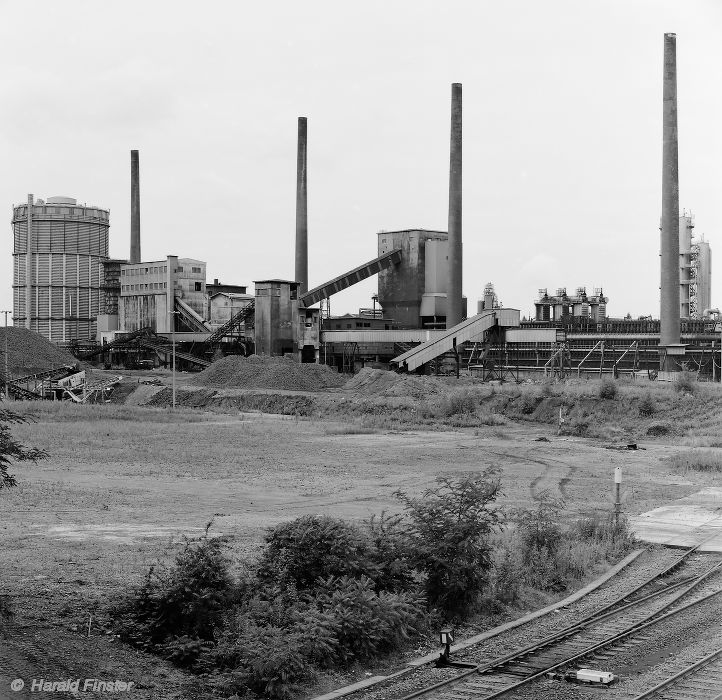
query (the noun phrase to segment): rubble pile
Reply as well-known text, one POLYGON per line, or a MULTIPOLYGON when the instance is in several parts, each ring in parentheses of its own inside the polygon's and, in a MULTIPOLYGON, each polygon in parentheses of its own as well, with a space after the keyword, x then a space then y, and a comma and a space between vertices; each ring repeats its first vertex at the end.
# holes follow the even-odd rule
POLYGON ((345 383, 342 389, 369 396, 423 398, 429 395, 448 392, 450 388, 449 382, 441 378, 411 374, 398 374, 392 371, 378 369, 364 368, 345 383))
POLYGON ((228 356, 216 362, 188 382, 197 386, 221 388, 268 389, 295 391, 318 391, 342 386, 346 378, 330 367, 311 363, 298 363, 289 358, 271 357, 262 357, 253 355, 248 357, 228 356))
POLYGON ((25 328, 13 326, 8 328, 0 327, 0 375, 4 375, 5 367, 5 336, 7 332, 8 356, 8 368, 9 378, 16 378, 64 366, 78 366, 78 360, 69 353, 59 348, 43 336, 25 328))

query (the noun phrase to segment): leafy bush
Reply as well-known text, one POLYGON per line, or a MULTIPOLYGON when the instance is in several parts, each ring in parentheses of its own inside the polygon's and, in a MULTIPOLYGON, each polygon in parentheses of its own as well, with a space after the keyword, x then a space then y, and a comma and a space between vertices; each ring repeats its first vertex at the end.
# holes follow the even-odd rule
POLYGON ((204 661, 208 668, 226 672, 227 682, 224 688, 229 692, 244 694, 249 690, 272 699, 286 700, 295 696, 300 689, 299 683, 314 678, 317 673, 304 652, 313 644, 323 645, 323 639, 311 640, 304 631, 267 625, 258 625, 251 619, 240 617, 232 628, 225 631, 221 636, 216 647, 204 661))
POLYGON ((604 377, 600 383, 598 394, 600 398, 612 400, 616 398, 618 391, 618 386, 616 381, 609 377, 604 377))
POLYGON ((317 580, 334 576, 352 575, 365 572, 367 564, 368 542, 359 528, 338 518, 316 515, 306 515, 275 527, 266 535, 266 546, 258 570, 259 577, 264 580, 290 580, 299 589, 311 588, 317 580))
POLYGON ((639 407, 638 408, 640 417, 649 417, 655 414, 656 407, 654 401, 650 392, 647 392, 642 398, 639 403, 639 407))
POLYGON ((673 384, 675 391, 679 393, 694 393, 696 386, 696 378, 694 373, 684 370, 676 374, 673 384))
POLYGON ((440 404, 440 414, 445 417, 449 417, 466 414, 473 414, 479 404, 479 398, 476 392, 463 389, 451 392, 448 396, 444 397, 440 404))
POLYGON ((182 665, 192 665, 214 636, 214 631, 221 621, 221 615, 235 597, 233 583, 228 570, 229 562, 224 553, 222 540, 205 537, 197 541, 187 541, 184 549, 177 557, 174 566, 168 569, 151 567, 143 584, 114 609, 115 617, 120 620, 118 631, 122 639, 142 649, 162 654, 182 665))
POLYGON ((289 698, 297 691, 299 682, 313 678, 321 668, 343 666, 356 661, 366 661, 397 648, 411 635, 415 633, 424 616, 424 602, 422 598, 402 593, 376 592, 371 578, 329 577, 315 590, 288 597, 279 604, 276 596, 280 590, 260 591, 255 599, 241 605, 231 621, 220 635, 217 646, 205 656, 202 664, 209 670, 217 669, 229 673, 230 684, 227 689, 241 692, 249 688, 270 698, 289 698))
POLYGON ((353 661, 365 661, 373 658, 384 652, 397 648, 417 630, 416 626, 424 615, 424 598, 402 593, 376 592, 372 581, 366 577, 357 578, 342 577, 329 579, 323 583, 314 600, 320 613, 332 616, 334 635, 337 641, 335 656, 339 663, 347 664, 353 661))
POLYGON ((481 473, 470 475, 457 481, 444 477, 436 478, 437 487, 426 490, 421 498, 411 498, 399 490, 394 495, 403 503, 411 524, 409 536, 416 567, 426 574, 425 588, 429 602, 450 613, 462 613, 472 608, 484 590, 492 563, 492 547, 488 537, 501 525, 500 511, 490 508, 500 493, 500 482, 495 469, 488 469, 481 473))
POLYGON ((488 603, 492 604, 497 601, 503 604, 513 604, 519 600, 524 579, 524 573, 525 569, 521 554, 521 550, 516 539, 502 542, 495 547, 495 560, 490 582, 490 591, 491 595, 488 603))
POLYGON ((539 397, 527 393, 522 395, 519 404, 519 409, 522 414, 528 415, 532 414, 535 410, 539 401, 539 397))
POLYGON ((530 561, 532 552, 544 548, 552 553, 556 551, 563 537, 563 532, 559 523, 561 514, 565 506, 563 499, 555 499, 547 490, 539 493, 536 508, 532 509, 521 509, 517 511, 517 522, 525 561, 530 561))
POLYGON ((570 534, 572 540, 581 541, 602 545, 606 558, 613 558, 631 549, 636 542, 628 518, 622 514, 616 521, 614 514, 610 512, 596 513, 581 517, 575 522, 570 534))
POLYGON ((378 518, 373 515, 367 520, 365 524, 370 546, 368 555, 369 563, 366 567, 365 575, 369 576, 374 582, 377 591, 382 590, 395 592, 408 591, 415 587, 416 578, 413 561, 412 553, 409 543, 406 529, 403 525, 403 517, 399 515, 388 516, 384 511, 378 518))

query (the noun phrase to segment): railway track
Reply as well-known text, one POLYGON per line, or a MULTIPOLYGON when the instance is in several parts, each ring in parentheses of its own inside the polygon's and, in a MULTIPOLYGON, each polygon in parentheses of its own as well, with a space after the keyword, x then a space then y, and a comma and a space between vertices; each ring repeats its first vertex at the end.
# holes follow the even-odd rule
POLYGON ((695 663, 688 666, 651 689, 639 695, 635 696, 633 700, 680 700, 680 698, 705 698, 709 700, 722 700, 722 649, 718 649, 695 663))
MULTIPOLYGON (((652 634, 651 627, 658 622, 722 593, 722 585, 715 576, 722 567, 721 561, 699 576, 683 578, 660 590, 627 596, 608 605, 604 609, 533 644, 501 657, 490 660, 465 658, 480 665, 475 668, 405 696, 404 700, 423 697, 441 700, 487 700, 501 696, 584 658, 604 659, 610 649, 619 651, 634 643, 635 636, 652 634)), ((636 592, 641 592, 651 581, 637 587, 636 592)), ((682 560, 693 552, 694 548, 684 553, 682 560)))
MULTIPOLYGON (((657 592, 669 591, 674 584, 688 584, 718 559, 696 551, 710 538, 708 537, 673 557, 673 550, 667 550, 662 564, 649 562, 622 577, 612 579, 601 588, 567 606, 556 608, 557 615, 547 615, 530 620, 516 627, 487 635, 473 644, 452 649, 454 660, 482 664, 503 654, 511 655, 532 642, 541 643, 559 633, 561 619, 574 620, 565 629, 582 624, 657 592)), ((422 666, 415 665, 376 682, 372 686, 347 693, 351 698, 374 700, 404 700, 408 698, 419 697, 437 685, 440 677, 456 682, 464 676, 451 668, 437 669, 428 663, 422 666), (451 680, 449 674, 455 674, 451 680)), ((464 675, 476 673, 475 669, 464 675)))

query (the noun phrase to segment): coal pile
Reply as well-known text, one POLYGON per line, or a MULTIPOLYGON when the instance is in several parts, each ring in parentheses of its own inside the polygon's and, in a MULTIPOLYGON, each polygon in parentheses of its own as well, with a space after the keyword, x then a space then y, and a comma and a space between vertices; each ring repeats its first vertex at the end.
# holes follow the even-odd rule
POLYGON ((228 356, 216 362, 193 378, 189 383, 199 386, 220 388, 268 389, 295 391, 318 391, 342 386, 346 378, 331 368, 324 365, 308 363, 298 363, 289 358, 271 357, 262 357, 253 355, 248 357, 228 356))
POLYGON ((0 374, 4 374, 5 364, 5 336, 7 332, 8 352, 8 369, 11 379, 64 366, 78 366, 78 360, 69 353, 59 348, 43 336, 25 328, 17 327, 0 328, 0 374))

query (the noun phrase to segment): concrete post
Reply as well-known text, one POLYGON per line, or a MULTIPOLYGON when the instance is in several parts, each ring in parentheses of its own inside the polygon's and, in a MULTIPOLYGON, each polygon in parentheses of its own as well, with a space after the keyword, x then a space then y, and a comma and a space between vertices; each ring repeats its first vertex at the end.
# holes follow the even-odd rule
POLYGON ((25 325, 27 329, 31 329, 32 306, 33 288, 32 284, 33 278, 33 257, 32 253, 33 239, 33 212, 34 198, 32 194, 28 194, 27 201, 27 225, 26 248, 26 284, 25 325))
MULTIPOLYGON (((663 110, 663 144, 661 245, 660 346, 680 343, 680 286, 679 263, 679 201, 678 156, 677 101, 676 59, 676 34, 669 33, 664 35, 663 110)), ((668 362, 663 362, 662 370, 672 370, 668 362)))
POLYGON ((139 154, 138 150, 131 150, 131 226, 130 259, 130 263, 139 263, 141 259, 140 220, 140 202, 139 179, 139 154))
POLYGON ((448 266, 447 311, 446 326, 448 330, 462 321, 462 85, 455 82, 452 86, 451 115, 449 195, 448 226, 448 266))
POLYGON ((295 281, 299 282, 299 296, 308 290, 308 233, 307 210, 307 117, 298 117, 297 163, 296 215, 295 281))

